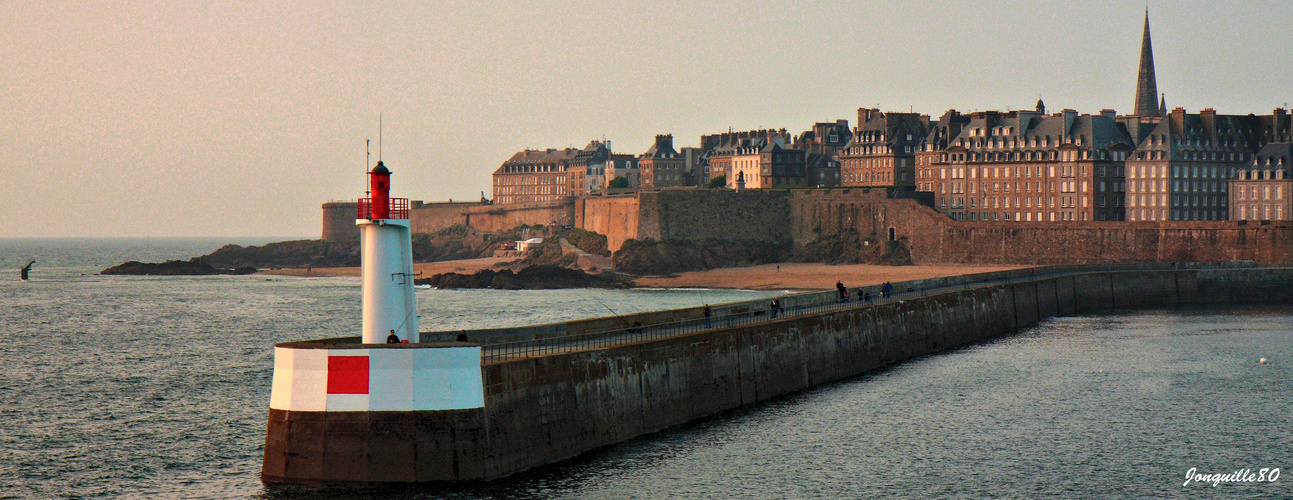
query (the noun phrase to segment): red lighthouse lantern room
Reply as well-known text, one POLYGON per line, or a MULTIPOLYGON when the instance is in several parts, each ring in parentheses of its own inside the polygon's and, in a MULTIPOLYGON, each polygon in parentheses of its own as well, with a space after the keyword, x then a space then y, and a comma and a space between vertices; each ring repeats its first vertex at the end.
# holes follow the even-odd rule
POLYGON ((357 218, 365 220, 408 219, 409 213, 409 200, 405 198, 390 198, 390 177, 391 173, 380 160, 375 167, 369 172, 371 198, 359 198, 357 218))
POLYGON ((370 178, 371 202, 372 204, 371 219, 389 219, 390 203, 389 193, 390 187, 390 172, 380 160, 376 165, 369 173, 370 178))

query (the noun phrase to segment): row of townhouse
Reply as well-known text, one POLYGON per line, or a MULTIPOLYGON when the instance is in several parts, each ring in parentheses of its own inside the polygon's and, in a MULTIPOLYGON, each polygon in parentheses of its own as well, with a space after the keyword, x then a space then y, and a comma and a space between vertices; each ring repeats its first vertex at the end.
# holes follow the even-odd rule
MULTIPOLYGON (((1231 186, 1242 179, 1251 195, 1253 183, 1266 182, 1282 197, 1288 191, 1273 184, 1288 180, 1287 163, 1279 164, 1277 150, 1290 140, 1289 114, 1279 107, 1270 115, 1220 115, 1210 108, 1190 114, 1180 107, 1161 116, 1119 116, 1108 108, 1093 116, 1068 110, 1048 115, 1041 100, 1033 111, 959 113, 953 110, 932 122, 927 116, 862 109, 851 142, 839 153, 843 186, 908 186, 934 194, 936 209, 956 219, 975 221, 1158 221, 1255 219, 1251 205, 1242 216, 1232 206, 1231 186), (1254 163, 1272 158, 1276 166, 1253 175, 1254 163), (1258 153, 1274 143, 1273 153, 1263 156, 1258 153)), ((1289 212, 1272 204, 1271 219, 1288 219, 1289 212)))
POLYGON ((582 149, 522 150, 508 159, 493 174, 494 203, 505 204, 552 201, 571 196, 580 196, 614 188, 651 189, 709 185, 716 179, 723 179, 721 187, 736 188, 738 183, 750 189, 809 185, 826 186, 838 185, 839 171, 836 153, 849 139, 847 120, 819 123, 793 140, 785 130, 759 130, 702 135, 699 147, 675 148, 671 134, 657 135, 651 147, 641 155, 615 154, 609 141, 592 141, 582 149))
POLYGON ((751 189, 808 186, 905 186, 934 194, 935 208, 957 220, 1031 222, 1096 221, 1279 220, 1293 219, 1290 201, 1290 114, 1280 107, 1268 115, 1221 115, 1209 108, 1193 114, 1179 108, 1158 116, 1118 115, 1109 108, 1093 115, 1069 110, 1048 114, 1040 99, 1035 109, 1015 111, 945 112, 938 120, 912 113, 884 113, 877 109, 858 109, 858 126, 850 130, 847 120, 820 122, 793 139, 784 129, 730 132, 700 136, 700 147, 674 149, 672 135, 658 135, 649 150, 639 155, 613 154, 610 142, 592 141, 583 149, 524 150, 515 154, 494 173, 495 202, 502 204, 551 201, 617 187, 644 189, 707 185, 751 189))

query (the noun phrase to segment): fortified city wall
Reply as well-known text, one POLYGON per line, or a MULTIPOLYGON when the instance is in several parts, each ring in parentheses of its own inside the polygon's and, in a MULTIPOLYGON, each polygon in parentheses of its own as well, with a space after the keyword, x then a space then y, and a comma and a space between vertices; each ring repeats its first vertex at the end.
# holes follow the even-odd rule
POLYGON ((348 202, 335 201, 322 204, 322 228, 321 239, 328 241, 357 241, 361 235, 359 229, 355 222, 357 215, 357 203, 352 201, 348 202))
POLYGON ((456 225, 465 224, 466 218, 465 213, 470 208, 484 206, 477 202, 447 202, 443 203, 424 203, 419 206, 410 209, 409 218, 412 232, 432 234, 456 225))
POLYGON ((575 201, 555 201, 523 204, 475 206, 465 211, 465 224, 477 232, 503 232, 521 225, 560 225, 574 223, 575 201))
MULTIPOLYGON (((754 190, 742 191, 681 188, 617 195, 584 197, 570 201, 512 205, 478 205, 470 203, 425 204, 410 211, 414 231, 431 233, 460 222, 479 232, 502 232, 523 224, 569 224, 607 236, 609 249, 616 252, 627 239, 684 240, 720 239, 741 241, 792 242, 796 251, 819 237, 854 228, 865 238, 873 235, 878 240, 893 239, 904 243, 916 263, 1022 263, 1045 264, 1253 261, 1266 264, 1293 265, 1293 222, 1222 221, 1156 222, 958 222, 917 201, 924 194, 878 188, 827 188, 800 190, 754 190)), ((329 239, 357 238, 353 202, 324 203, 323 238, 329 239)))
POLYGON ((791 214, 790 195, 788 191, 736 191, 721 189, 666 189, 658 191, 641 193, 642 204, 641 225, 643 235, 658 240, 701 240, 709 238, 724 240, 777 242, 791 240, 788 231, 791 214))
POLYGON ((626 239, 640 238, 641 206, 638 194, 627 194, 623 195, 582 197, 576 201, 574 225, 583 229, 607 236, 608 248, 612 251, 618 251, 626 239))
POLYGON ((1293 222, 1266 223, 1237 221, 1143 222, 973 222, 955 221, 913 200, 886 198, 881 190, 857 195, 854 190, 837 188, 797 193, 792 202, 794 240, 797 248, 821 235, 854 227, 864 236, 873 232, 881 239, 889 239, 889 230, 893 229, 893 239, 905 243, 916 263, 1005 263, 1062 264, 1159 262, 1221 262, 1248 261, 1276 265, 1293 265, 1293 222))
MULTIPOLYGON (((409 221, 413 232, 433 234, 457 224, 463 224, 481 232, 500 232, 512 229, 520 225, 536 225, 567 224, 574 220, 574 201, 565 201, 511 205, 483 205, 477 202, 455 202, 425 203, 418 201, 410 201, 409 221)), ((354 202, 329 202, 322 205, 323 218, 321 239, 333 241, 358 240, 359 231, 355 223, 358 205, 354 202)))
MULTIPOLYGON (((1293 268, 1249 268, 1176 269, 1146 266, 1132 270, 1092 269, 1071 273, 1041 269, 1037 275, 1014 271, 1007 282, 994 278, 900 299, 729 327, 719 326, 684 335, 605 348, 508 359, 482 365, 483 408, 404 412, 293 412, 271 409, 263 475, 269 481, 445 481, 497 478, 738 407, 771 400, 819 385, 852 377, 898 362, 998 337, 1055 316, 1148 308, 1281 304, 1293 302, 1293 268)), ((698 318, 698 309, 674 311, 674 316, 698 318)), ((897 283, 900 292, 911 288, 910 283, 897 283)))
POLYGON ((760 191, 700 190, 691 187, 638 192, 626 195, 585 197, 576 202, 575 226, 607 236, 609 249, 616 252, 627 239, 682 240, 716 239, 750 241, 787 241, 790 211, 789 194, 785 191, 760 191))

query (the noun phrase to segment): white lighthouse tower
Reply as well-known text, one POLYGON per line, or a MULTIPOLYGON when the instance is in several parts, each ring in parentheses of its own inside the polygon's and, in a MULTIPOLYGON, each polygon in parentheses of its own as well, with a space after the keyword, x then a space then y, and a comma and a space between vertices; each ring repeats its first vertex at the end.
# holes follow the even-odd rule
POLYGON ((369 173, 372 198, 359 199, 357 224, 361 234, 361 263, 363 303, 362 342, 366 344, 385 343, 392 331, 402 342, 419 343, 419 320, 414 292, 414 277, 412 265, 411 232, 408 217, 408 198, 390 198, 390 172, 380 160, 369 173))

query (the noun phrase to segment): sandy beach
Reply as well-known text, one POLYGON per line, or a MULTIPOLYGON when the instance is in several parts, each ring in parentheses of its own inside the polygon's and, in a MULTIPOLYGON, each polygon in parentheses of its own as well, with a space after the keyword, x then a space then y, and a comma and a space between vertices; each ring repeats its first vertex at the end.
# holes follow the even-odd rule
MULTIPOLYGON (((1029 267, 1025 265, 952 265, 886 266, 857 264, 851 265, 830 265, 818 263, 783 263, 737 268, 727 268, 681 273, 669 276, 643 276, 635 279, 637 286, 659 288, 704 288, 782 290, 833 290, 837 280, 851 287, 955 275, 989 272, 1029 267)), ((483 258, 475 259, 414 264, 415 271, 425 277, 448 272, 470 274, 515 259, 509 258, 483 258)), ((264 274, 308 277, 329 276, 359 276, 359 267, 339 268, 289 269, 261 271, 264 274)))

